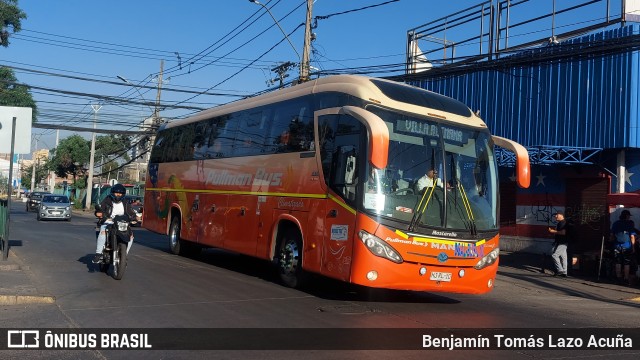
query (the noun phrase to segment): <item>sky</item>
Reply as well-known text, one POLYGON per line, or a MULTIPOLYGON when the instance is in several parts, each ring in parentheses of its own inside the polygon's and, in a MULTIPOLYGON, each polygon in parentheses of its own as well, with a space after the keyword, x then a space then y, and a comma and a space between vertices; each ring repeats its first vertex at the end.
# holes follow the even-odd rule
MULTIPOLYGON (((276 77, 272 69, 279 64, 289 61, 297 63, 302 52, 306 6, 306 0, 262 0, 289 36, 290 44, 264 7, 246 0, 134 0, 91 1, 85 0, 19 0, 18 5, 28 16, 22 23, 22 31, 11 36, 9 48, 0 48, 0 65, 13 67, 19 82, 32 86, 32 94, 38 105, 38 123, 54 124, 91 128, 95 117, 99 129, 136 129, 140 122, 152 114, 156 98, 161 60, 163 68, 160 115, 171 120, 277 86, 267 82, 276 77), (176 104, 190 108, 175 108, 176 104)), ((370 74, 374 76, 400 75, 405 61, 408 30, 481 3, 477 0, 436 1, 428 0, 315 0, 312 16, 330 16, 318 20, 312 45, 311 66, 316 69, 329 70, 396 64, 385 69, 390 71, 370 74)), ((31 150, 56 147, 56 130, 33 129, 31 150)), ((529 36, 547 36, 552 33, 544 25, 522 31, 529 36)), ((602 9, 589 9, 580 19, 596 18, 602 9)), ((551 6, 552 0, 533 0, 537 7, 551 6)), ((296 79, 299 68, 293 68, 287 80, 296 79)), ((441 36, 456 40, 457 33, 452 31, 441 36)), ((61 140, 74 132, 60 131, 61 140)), ((88 139, 91 133, 79 132, 88 139)), ((566 4, 579 0, 562 0, 566 4)))

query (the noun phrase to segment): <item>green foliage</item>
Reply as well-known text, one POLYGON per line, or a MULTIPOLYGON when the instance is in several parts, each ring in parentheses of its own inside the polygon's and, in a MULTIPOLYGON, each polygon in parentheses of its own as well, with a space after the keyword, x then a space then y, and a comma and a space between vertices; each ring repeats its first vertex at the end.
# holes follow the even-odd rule
MULTIPOLYGON (((0 106, 31 107, 33 110, 33 122, 37 122, 37 106, 27 86, 17 84, 17 79, 12 69, 5 67, 0 67, 0 106)), ((0 0, 0 4, 3 2, 0 0)))
POLYGON ((21 31, 21 20, 27 18, 27 15, 17 6, 18 0, 0 0, 0 21, 3 25, 0 30, 0 45, 8 48, 9 42, 9 35, 10 37, 9 29, 12 28, 14 33, 21 31))
POLYGON ((129 136, 117 135, 111 134, 109 135, 96 137, 95 164, 101 163, 104 155, 104 161, 106 162, 116 156, 122 154, 121 158, 125 161, 129 160, 128 150, 132 147, 131 141, 129 136))
MULTIPOLYGON (((47 178, 49 171, 49 161, 43 162, 45 163, 36 164, 36 169, 35 176, 34 180, 36 185, 40 183, 47 178)), ((31 180, 33 173, 33 165, 25 167, 21 169, 21 181, 22 186, 26 188, 30 188, 31 180)))
POLYGON ((54 155, 50 162, 50 168, 60 177, 66 177, 69 175, 73 175, 74 179, 74 183, 77 176, 82 175, 86 172, 86 166, 88 166, 90 155, 90 142, 78 135, 73 135, 60 141, 58 147, 54 149, 54 155))

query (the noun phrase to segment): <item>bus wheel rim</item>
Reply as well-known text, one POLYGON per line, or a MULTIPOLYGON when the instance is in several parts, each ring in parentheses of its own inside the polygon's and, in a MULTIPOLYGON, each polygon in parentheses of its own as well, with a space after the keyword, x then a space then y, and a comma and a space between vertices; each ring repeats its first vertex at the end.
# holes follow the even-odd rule
POLYGON ((291 240, 287 240, 282 250, 280 260, 280 267, 283 274, 293 274, 297 271, 299 255, 299 250, 297 245, 295 241, 291 240))
POLYGON ((170 236, 170 242, 173 249, 177 244, 177 232, 175 227, 173 227, 170 236))

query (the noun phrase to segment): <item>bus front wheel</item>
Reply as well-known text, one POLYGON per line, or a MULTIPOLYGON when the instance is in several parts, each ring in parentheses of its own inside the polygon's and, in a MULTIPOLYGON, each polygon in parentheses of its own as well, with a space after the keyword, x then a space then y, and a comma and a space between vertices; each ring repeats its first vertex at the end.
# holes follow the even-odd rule
POLYGON ((279 243, 278 258, 277 265, 280 279, 284 285, 293 288, 297 288, 301 286, 304 281, 304 275, 302 267, 302 242, 300 234, 295 229, 289 229, 285 231, 279 243))
POLYGON ((181 247, 182 243, 180 239, 180 229, 181 225, 180 222, 180 218, 177 216, 172 218, 172 219, 169 231, 169 235, 170 249, 173 254, 178 255, 181 253, 181 247))
POLYGON ((170 249, 173 254, 178 255, 184 256, 191 257, 198 255, 201 249, 200 246, 197 245, 184 240, 180 239, 180 234, 181 224, 180 217, 176 216, 177 217, 173 217, 170 227, 169 233, 170 249))

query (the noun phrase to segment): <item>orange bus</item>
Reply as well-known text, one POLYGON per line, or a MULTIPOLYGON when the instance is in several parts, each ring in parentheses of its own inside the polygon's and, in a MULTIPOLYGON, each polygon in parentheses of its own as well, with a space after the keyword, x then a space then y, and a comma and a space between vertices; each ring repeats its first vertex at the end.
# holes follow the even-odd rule
POLYGON ((166 124, 158 131, 151 153, 145 195, 143 226, 152 231, 169 235, 170 249, 174 254, 189 254, 206 247, 215 247, 272 261, 278 269, 282 281, 286 286, 298 287, 309 272, 365 286, 378 288, 469 293, 484 293, 492 289, 497 269, 499 249, 498 194, 499 186, 494 144, 515 152, 517 183, 523 187, 529 186, 529 158, 525 149, 513 141, 491 135, 483 121, 460 102, 419 88, 381 79, 347 75, 322 78, 203 111, 193 116, 166 124))

